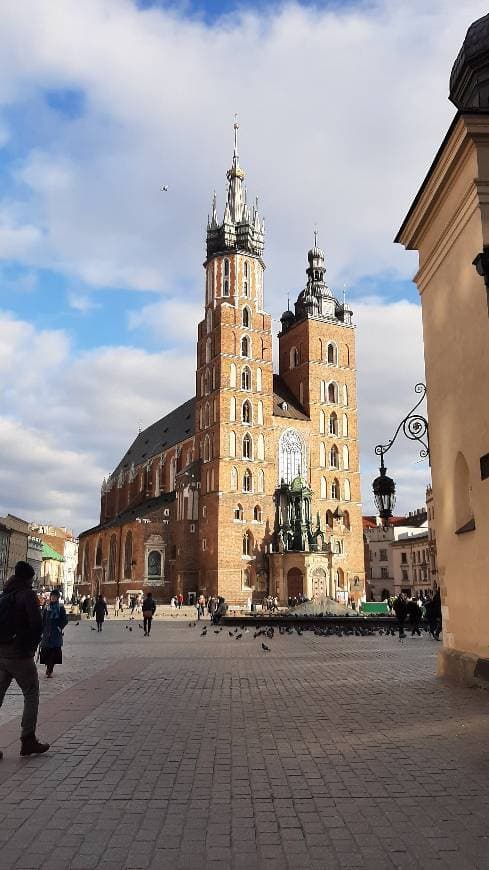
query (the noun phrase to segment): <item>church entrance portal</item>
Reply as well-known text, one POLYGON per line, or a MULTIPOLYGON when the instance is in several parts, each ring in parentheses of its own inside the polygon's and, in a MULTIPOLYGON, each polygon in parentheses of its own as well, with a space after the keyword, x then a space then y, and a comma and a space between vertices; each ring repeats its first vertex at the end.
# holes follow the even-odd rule
POLYGON ((288 596, 293 598, 303 593, 303 575, 301 571, 297 568, 293 568, 288 571, 287 578, 287 592, 288 596))

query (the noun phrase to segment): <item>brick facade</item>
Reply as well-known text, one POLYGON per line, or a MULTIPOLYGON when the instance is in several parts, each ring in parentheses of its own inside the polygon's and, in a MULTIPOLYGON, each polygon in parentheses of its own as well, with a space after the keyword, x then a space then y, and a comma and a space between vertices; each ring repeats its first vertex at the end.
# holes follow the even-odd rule
MULTIPOLYGON (((232 170, 228 171, 229 191, 223 222, 218 224, 215 200, 208 228, 204 310, 197 337, 196 397, 140 434, 102 489, 100 526, 80 535, 79 586, 85 591, 91 583, 111 596, 131 585, 152 589, 156 598, 166 600, 176 591, 223 595, 230 602, 243 603, 251 596, 257 600, 270 593, 287 598, 287 581, 275 582, 270 553, 277 550, 275 491, 281 479, 280 444, 285 432, 302 441, 302 462, 296 469, 313 490, 313 517, 318 516, 326 539, 332 543, 332 555, 324 562, 329 592, 359 599, 365 589, 358 450, 354 329, 348 312, 328 294, 331 316, 297 305, 279 336, 279 376, 273 374, 271 317, 264 309, 263 225, 256 208, 252 210, 244 203, 236 144, 232 170), (153 532, 161 536, 165 554, 165 573, 160 584, 151 582, 147 569, 148 540, 153 532), (121 556, 128 531, 133 535, 133 577, 125 577, 121 556), (110 541, 115 535, 117 560, 110 560, 110 541), (98 540, 102 549, 96 565, 98 540)), ((304 571, 303 592, 312 593, 310 578, 304 571)), ((309 561, 317 569, 323 554, 309 561)))

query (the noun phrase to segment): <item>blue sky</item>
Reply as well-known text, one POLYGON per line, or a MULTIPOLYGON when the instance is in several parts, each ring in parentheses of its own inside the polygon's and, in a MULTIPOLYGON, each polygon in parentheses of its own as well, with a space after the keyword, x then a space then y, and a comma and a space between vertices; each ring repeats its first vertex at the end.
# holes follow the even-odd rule
MULTIPOLYGON (((137 430, 168 411, 193 393, 196 325, 202 310, 205 225, 214 188, 223 209, 226 171, 231 160, 233 113, 239 114, 241 162, 246 171, 250 199, 258 194, 266 222, 266 306, 275 319, 304 286, 307 251, 316 225, 327 260, 329 283, 339 297, 347 287, 358 329, 359 401, 366 512, 372 509, 368 482, 375 471, 372 446, 387 438, 412 403, 412 386, 424 376, 418 293, 410 278, 416 271, 416 256, 393 245, 393 238, 454 113, 446 98, 449 70, 469 23, 485 11, 481 0, 469 0, 461 10, 448 0, 356 3, 132 2, 128 0, 64 0, 63 4, 9 1, 0 7, 0 359, 5 381, 0 391, 0 510, 80 529, 97 521, 100 480, 113 469, 137 430)), ((420 505, 430 470, 420 466, 410 444, 393 456, 393 474, 401 483, 401 509, 420 505)))

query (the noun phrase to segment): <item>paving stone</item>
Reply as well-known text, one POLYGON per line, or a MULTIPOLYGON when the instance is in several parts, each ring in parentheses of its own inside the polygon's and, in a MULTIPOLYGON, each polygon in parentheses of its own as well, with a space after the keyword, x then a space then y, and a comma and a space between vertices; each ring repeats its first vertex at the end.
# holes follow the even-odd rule
POLYGON ((436 646, 427 639, 401 645, 388 638, 316 638, 312 635, 275 637, 272 652, 264 658, 259 643, 247 636, 239 648, 224 636, 206 638, 174 623, 156 623, 149 647, 111 620, 95 644, 89 622, 67 632, 63 664, 42 687, 39 733, 54 743, 50 753, 35 759, 18 758, 19 692, 9 692, 0 714, 0 743, 6 755, 0 767, 0 849, 2 870, 167 870, 265 870, 390 870, 396 868, 432 870, 489 870, 487 823, 489 816, 488 748, 486 734, 489 694, 445 685, 435 678, 436 646))

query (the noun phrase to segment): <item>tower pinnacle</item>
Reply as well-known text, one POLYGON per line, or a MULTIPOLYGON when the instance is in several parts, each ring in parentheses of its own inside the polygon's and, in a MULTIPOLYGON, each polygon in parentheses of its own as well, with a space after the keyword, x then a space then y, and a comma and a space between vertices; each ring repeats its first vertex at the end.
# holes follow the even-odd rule
POLYGON ((226 175, 228 183, 227 195, 222 223, 218 224, 215 199, 212 208, 212 217, 208 223, 207 236, 207 256, 226 251, 237 250, 248 252, 253 255, 261 256, 264 244, 264 226, 263 221, 258 212, 258 200, 253 210, 248 206, 246 200, 246 192, 244 184, 245 173, 239 164, 238 138, 239 122, 235 114, 234 126, 234 147, 232 164, 226 175))

